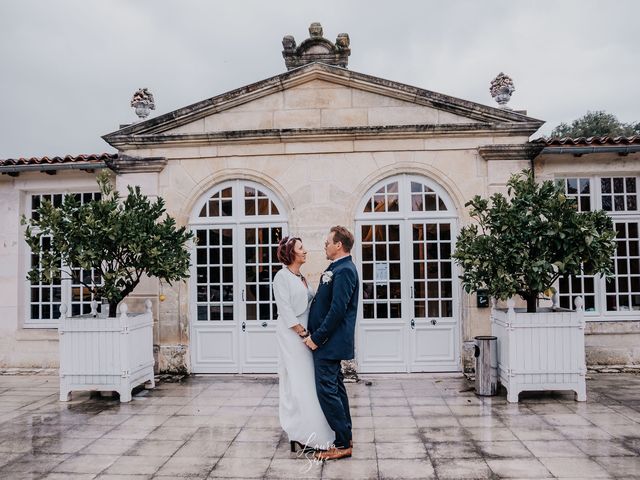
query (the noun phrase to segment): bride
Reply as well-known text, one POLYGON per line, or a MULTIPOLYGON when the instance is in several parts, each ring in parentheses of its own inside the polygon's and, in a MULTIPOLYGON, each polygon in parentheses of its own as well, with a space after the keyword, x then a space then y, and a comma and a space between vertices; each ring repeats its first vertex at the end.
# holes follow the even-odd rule
POLYGON ((306 254, 301 239, 297 237, 285 237, 279 243, 277 251, 278 260, 284 265, 276 274, 273 281, 273 290, 278 312, 276 333, 279 352, 279 418, 282 427, 289 437, 292 452, 296 452, 296 446, 303 449, 327 449, 334 443, 335 433, 331 430, 321 409, 316 392, 313 358, 311 350, 302 342, 308 334, 306 330, 310 302, 315 294, 300 271, 301 265, 306 262, 306 254))

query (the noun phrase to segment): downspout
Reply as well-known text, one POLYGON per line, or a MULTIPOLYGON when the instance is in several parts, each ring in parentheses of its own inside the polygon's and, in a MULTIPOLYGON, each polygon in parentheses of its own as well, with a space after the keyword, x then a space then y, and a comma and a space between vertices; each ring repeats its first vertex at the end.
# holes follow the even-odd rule
POLYGON ((537 159, 537 154, 536 156, 532 156, 530 159, 530 167, 533 180, 535 181, 535 168, 534 161, 536 157, 537 159))

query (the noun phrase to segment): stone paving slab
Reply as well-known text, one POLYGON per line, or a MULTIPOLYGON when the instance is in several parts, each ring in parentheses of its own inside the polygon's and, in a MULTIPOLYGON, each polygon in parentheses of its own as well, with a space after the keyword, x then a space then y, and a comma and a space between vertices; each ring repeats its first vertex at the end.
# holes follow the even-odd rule
POLYGON ((191 376, 178 383, 162 383, 153 390, 139 390, 130 404, 120 404, 118 399, 76 392, 69 403, 58 402, 58 379, 54 375, 0 375, 0 479, 102 479, 204 479, 236 478, 285 479, 445 479, 640 478, 640 376, 631 374, 592 374, 588 382, 588 402, 574 402, 573 395, 545 392, 522 394, 520 404, 507 404, 505 396, 476 397, 469 382, 459 374, 365 375, 361 382, 347 384, 354 426, 354 453, 351 459, 321 463, 302 453, 292 454, 278 421, 278 388, 276 376, 191 376))

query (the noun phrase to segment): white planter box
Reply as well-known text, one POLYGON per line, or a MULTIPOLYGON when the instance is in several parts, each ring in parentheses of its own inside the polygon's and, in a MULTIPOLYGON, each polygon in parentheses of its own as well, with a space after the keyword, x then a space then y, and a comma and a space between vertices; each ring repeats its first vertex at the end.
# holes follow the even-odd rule
POLYGON ((584 333, 585 324, 582 298, 577 298, 576 303, 576 311, 546 308, 534 313, 526 313, 526 309, 514 309, 515 301, 509 300, 507 310, 493 308, 491 313, 492 335, 497 336, 498 360, 498 379, 508 392, 507 398, 509 402, 518 402, 518 394, 523 391, 562 390, 574 390, 578 401, 586 401, 586 386, 585 381, 586 371, 584 333))
POLYGON ((69 401, 71 391, 79 390, 102 391, 117 391, 120 395, 120 402, 130 402, 132 389, 145 382, 150 382, 150 388, 154 388, 153 325, 153 318, 151 310, 151 302, 146 300, 146 313, 129 315, 126 304, 120 305, 120 315, 116 318, 97 318, 92 315, 66 317, 66 307, 62 306, 59 330, 60 366, 60 401, 69 401))

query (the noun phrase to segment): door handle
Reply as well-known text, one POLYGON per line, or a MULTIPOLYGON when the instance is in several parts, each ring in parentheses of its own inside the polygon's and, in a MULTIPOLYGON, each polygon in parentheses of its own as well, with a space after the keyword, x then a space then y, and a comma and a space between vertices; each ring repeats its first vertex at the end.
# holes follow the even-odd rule
POLYGON ((437 320, 436 319, 432 319, 431 322, 432 325, 436 325, 437 324, 437 320))
POLYGON ((243 288, 241 292, 241 296, 243 303, 245 300, 245 291, 243 288))
POLYGON ((414 290, 412 285, 410 288, 410 298, 413 299, 414 297, 414 290))
POLYGON ((415 329, 415 319, 411 319, 411 320, 410 324, 412 329, 415 329))
POLYGON ((266 328, 268 324, 267 323, 265 320, 264 322, 262 322, 261 326, 266 328))
POLYGON ((246 323, 244 322, 242 322, 242 331, 245 332, 246 330, 246 323))

